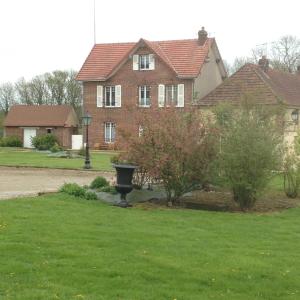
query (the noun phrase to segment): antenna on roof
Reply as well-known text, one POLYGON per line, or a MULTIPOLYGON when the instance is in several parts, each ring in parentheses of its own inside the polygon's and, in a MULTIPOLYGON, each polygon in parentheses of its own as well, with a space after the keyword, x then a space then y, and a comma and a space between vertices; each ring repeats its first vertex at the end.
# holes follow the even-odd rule
POLYGON ((96 0, 94 0, 94 5, 93 9, 94 17, 94 46, 96 43, 96 0))
POLYGON ((269 48, 271 45, 275 43, 276 42, 264 42, 266 43, 256 45, 255 48, 259 55, 262 56, 264 55, 268 57, 269 52, 269 48))

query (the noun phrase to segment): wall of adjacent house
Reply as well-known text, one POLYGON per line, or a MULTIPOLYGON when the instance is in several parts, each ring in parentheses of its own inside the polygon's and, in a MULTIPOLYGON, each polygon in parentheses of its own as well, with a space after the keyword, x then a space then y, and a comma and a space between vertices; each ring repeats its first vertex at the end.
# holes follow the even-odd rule
MULTIPOLYGON (((89 138, 91 148, 100 149, 108 149, 111 145, 104 143, 104 127, 105 122, 112 122, 116 124, 116 142, 118 142, 119 132, 117 131, 124 130, 133 134, 138 135, 138 129, 139 127, 138 120, 143 112, 152 112, 158 109, 158 84, 173 85, 184 84, 185 103, 184 108, 176 108, 179 110, 184 111, 192 108, 192 96, 193 80, 182 80, 177 78, 175 73, 162 61, 155 55, 155 69, 142 71, 138 70, 133 70, 133 62, 131 58, 118 70, 114 76, 105 82, 85 82, 83 85, 84 111, 88 111, 91 115, 93 119, 89 129, 89 138), (121 107, 97 107, 97 85, 108 86, 121 85, 122 99, 121 107), (150 95, 151 107, 147 108, 139 107, 138 102, 139 104, 138 86, 146 85, 150 86, 150 95)), ((146 48, 140 48, 135 54, 148 54, 153 52, 146 48)))
POLYGON ((207 61, 203 66, 199 75, 195 80, 194 85, 194 97, 197 99, 201 99, 223 82, 223 80, 219 65, 221 62, 217 63, 217 58, 215 53, 214 48, 211 48, 208 54, 208 59, 207 61))
POLYGON ((298 108, 288 108, 286 109, 285 118, 286 124, 285 129, 284 140, 287 146, 292 147, 290 148, 294 147, 294 143, 295 139, 298 135, 299 129, 299 121, 296 125, 293 121, 291 117, 292 112, 298 108))

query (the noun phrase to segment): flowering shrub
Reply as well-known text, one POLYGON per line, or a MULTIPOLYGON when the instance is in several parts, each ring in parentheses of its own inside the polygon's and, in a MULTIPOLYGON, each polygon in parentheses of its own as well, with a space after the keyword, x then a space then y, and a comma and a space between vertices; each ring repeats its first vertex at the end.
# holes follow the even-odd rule
POLYGON ((120 155, 122 159, 130 161, 137 165, 153 179, 161 182, 166 192, 168 202, 172 204, 177 201, 183 194, 192 190, 197 186, 205 181, 209 178, 211 169, 211 163, 216 155, 216 140, 217 133, 210 124, 209 120, 205 119, 198 111, 183 112, 173 107, 169 107, 165 109, 159 109, 150 114, 149 113, 141 114, 137 124, 142 125, 143 130, 141 136, 134 136, 130 133, 121 131, 123 147, 127 150, 120 155))

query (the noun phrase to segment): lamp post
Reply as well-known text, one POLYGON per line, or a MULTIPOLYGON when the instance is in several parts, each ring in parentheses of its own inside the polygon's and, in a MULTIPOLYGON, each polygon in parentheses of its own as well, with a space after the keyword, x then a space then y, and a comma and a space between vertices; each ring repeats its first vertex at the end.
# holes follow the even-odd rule
POLYGON ((87 112, 86 112, 84 116, 82 118, 82 122, 85 127, 86 125, 86 143, 85 160, 84 169, 91 169, 90 159, 89 148, 88 132, 88 128, 91 123, 92 119, 91 115, 87 112))

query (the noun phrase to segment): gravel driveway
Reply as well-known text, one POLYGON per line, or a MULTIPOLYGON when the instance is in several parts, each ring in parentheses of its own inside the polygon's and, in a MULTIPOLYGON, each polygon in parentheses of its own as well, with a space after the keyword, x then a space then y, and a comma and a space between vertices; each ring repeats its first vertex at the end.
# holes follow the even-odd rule
POLYGON ((33 196, 43 192, 55 192, 65 183, 77 183, 81 185, 90 184, 93 179, 97 176, 102 176, 106 178, 110 181, 112 181, 114 177, 114 173, 104 172, 73 170, 47 169, 29 168, 0 167, 0 199, 8 199, 23 196, 33 196))

